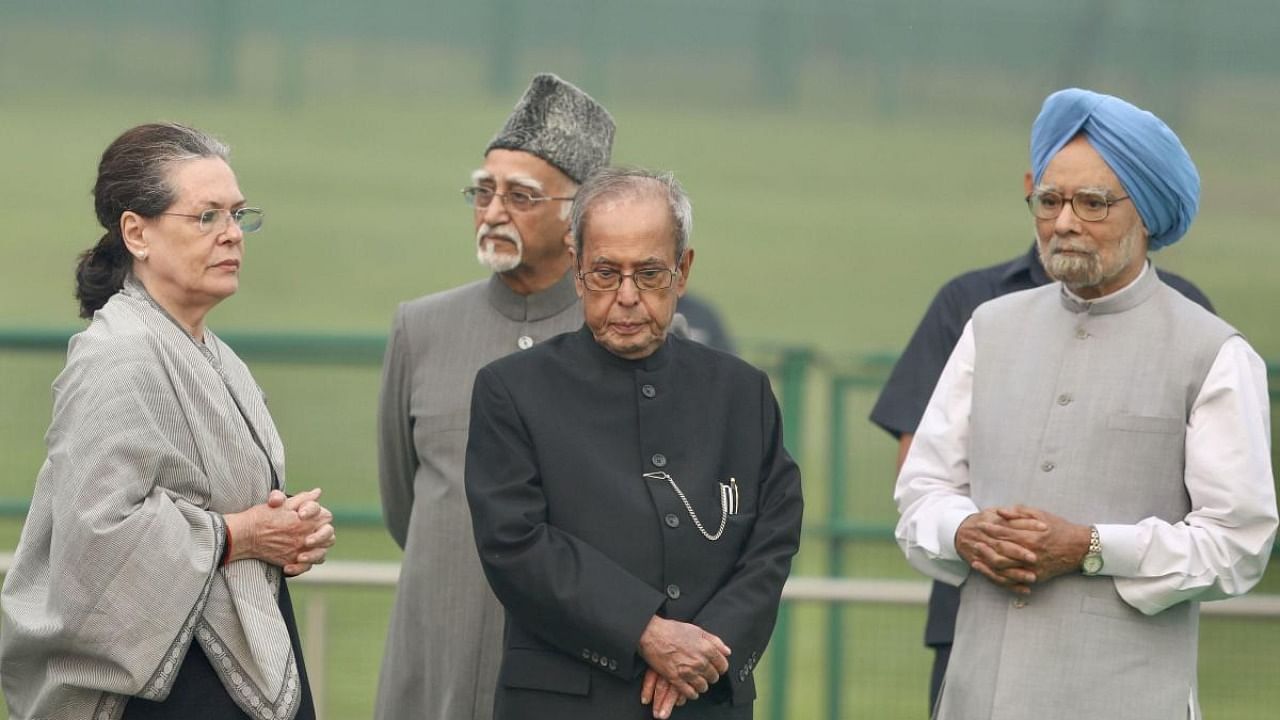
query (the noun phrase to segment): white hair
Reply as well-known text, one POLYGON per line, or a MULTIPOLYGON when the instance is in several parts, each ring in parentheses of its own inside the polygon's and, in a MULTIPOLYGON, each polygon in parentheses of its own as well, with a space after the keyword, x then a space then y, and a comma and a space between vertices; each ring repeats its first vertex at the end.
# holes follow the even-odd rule
POLYGON ((599 170, 587 179, 579 190, 571 209, 571 231, 576 253, 580 258, 583 251, 585 223, 593 206, 605 200, 660 198, 666 201, 669 208, 674 229, 675 255, 677 263, 687 249, 692 232, 693 219, 691 203, 682 186, 671 172, 660 172, 639 168, 616 168, 606 167, 599 170))

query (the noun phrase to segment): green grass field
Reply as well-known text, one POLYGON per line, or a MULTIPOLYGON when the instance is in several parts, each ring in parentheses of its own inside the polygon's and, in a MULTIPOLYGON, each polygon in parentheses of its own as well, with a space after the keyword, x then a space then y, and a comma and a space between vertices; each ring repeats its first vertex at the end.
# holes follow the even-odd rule
MULTIPOLYGON (((0 100, 1 217, 0 328, 78 327, 70 283, 74 257, 96 240, 89 193, 99 152, 130 124, 161 118, 184 121, 218 133, 234 145, 234 165, 248 199, 267 209, 267 227, 249 239, 240 293, 209 316, 216 330, 380 332, 397 302, 483 276, 471 256, 470 215, 457 193, 511 103, 458 92, 397 98, 356 96, 283 108, 249 98, 219 102, 88 92, 77 94, 29 92, 0 100)), ((697 260, 690 287, 717 302, 734 334, 748 341, 805 345, 822 351, 824 373, 867 353, 898 351, 940 283, 962 270, 1002 260, 1027 249, 1032 229, 1019 190, 1026 161, 1027 101, 991 93, 997 108, 931 108, 890 122, 847 99, 794 111, 610 102, 619 128, 615 160, 676 170, 694 199, 697 260)), ((1264 85, 1206 91, 1183 137, 1200 166, 1205 190, 1201 215, 1187 240, 1155 256, 1159 264, 1193 278, 1266 357, 1280 359, 1280 327, 1273 321, 1280 247, 1271 239, 1280 213, 1271 196, 1280 149, 1271 139, 1279 94, 1264 85), (1229 109, 1242 102, 1251 112, 1236 116, 1229 109)), ((378 504, 373 452, 377 367, 254 364, 289 452, 289 482, 294 489, 321 484, 333 506, 367 508, 378 504)), ((922 718, 929 654, 919 646, 924 616, 920 608, 857 607, 848 612, 842 644, 846 670, 839 680, 843 717, 922 718)), ((1210 718, 1271 718, 1280 694, 1272 679, 1280 622, 1205 620, 1202 636, 1202 697, 1210 718)), ((391 599, 390 591, 330 590, 327 706, 332 719, 369 716, 391 599)), ((43 455, 42 436, 49 419, 49 385, 62 361, 56 354, 0 353, 0 497, 27 497, 43 455)), ((891 523, 892 443, 864 420, 874 394, 857 393, 848 414, 851 474, 847 514, 866 523, 891 523)), ((818 718, 825 689, 826 620, 820 607, 795 608, 787 718, 818 718)), ((791 438, 806 469, 807 525, 814 528, 827 518, 826 396, 816 381, 809 396, 803 437, 791 438)), ((868 542, 855 545, 841 572, 864 577, 914 577, 890 543, 868 542)), ((335 559, 398 560, 399 553, 381 529, 342 526, 335 559)), ((826 574, 828 555, 819 535, 809 532, 796 573, 826 574)), ((0 549, 15 547, 19 521, 0 521, 0 549)), ((296 593, 304 615, 312 588, 296 593)))

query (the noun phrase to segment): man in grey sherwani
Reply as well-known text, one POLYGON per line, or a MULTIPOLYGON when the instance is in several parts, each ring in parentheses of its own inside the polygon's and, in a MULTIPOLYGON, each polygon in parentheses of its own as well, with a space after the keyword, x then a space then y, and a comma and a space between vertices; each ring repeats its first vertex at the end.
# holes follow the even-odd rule
POLYGON ((609 162, 615 126, 609 112, 578 88, 551 74, 539 74, 486 150, 483 166, 473 172, 463 197, 474 209, 475 249, 479 262, 494 272, 486 279, 403 303, 395 314, 385 358, 379 405, 379 477, 385 521, 404 556, 379 682, 376 717, 449 720, 490 719, 502 646, 504 613, 483 575, 476 550, 462 482, 472 388, 476 370, 496 359, 581 326, 582 316, 575 290, 567 241, 571 200, 585 177, 609 162))

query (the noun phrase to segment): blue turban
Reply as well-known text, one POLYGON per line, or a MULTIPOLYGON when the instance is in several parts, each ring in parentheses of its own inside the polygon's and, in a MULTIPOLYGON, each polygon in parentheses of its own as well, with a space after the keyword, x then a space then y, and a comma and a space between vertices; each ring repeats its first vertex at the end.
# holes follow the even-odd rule
POLYGON ((1030 147, 1034 180, 1038 184, 1051 158, 1066 144, 1081 132, 1120 180, 1142 219, 1149 234, 1149 249, 1154 250, 1177 241, 1186 233, 1198 210, 1200 183, 1196 167, 1176 135, 1166 124, 1154 115, 1118 98, 1081 89, 1073 88, 1056 92, 1046 99, 1032 129, 1030 147))

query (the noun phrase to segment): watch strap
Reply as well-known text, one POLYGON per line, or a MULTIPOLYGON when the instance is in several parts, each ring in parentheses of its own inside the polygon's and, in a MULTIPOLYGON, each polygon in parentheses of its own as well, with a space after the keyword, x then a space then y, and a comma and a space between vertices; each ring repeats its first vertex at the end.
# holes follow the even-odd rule
POLYGON ((1087 576, 1092 576, 1096 575, 1101 571, 1103 566, 1101 541, 1100 534, 1095 526, 1090 526, 1090 537, 1087 551, 1081 562, 1081 569, 1083 574, 1087 576))

